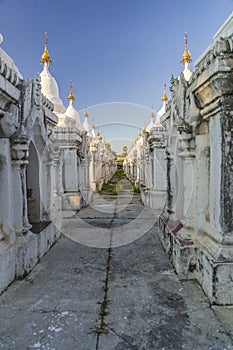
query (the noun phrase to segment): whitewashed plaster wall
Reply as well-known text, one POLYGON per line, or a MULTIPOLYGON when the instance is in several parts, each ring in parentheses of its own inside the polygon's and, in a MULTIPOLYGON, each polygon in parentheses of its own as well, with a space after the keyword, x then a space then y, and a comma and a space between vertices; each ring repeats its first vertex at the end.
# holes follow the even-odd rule
POLYGON ((167 158, 167 196, 166 205, 160 217, 161 239, 165 249, 168 253, 177 272, 184 278, 197 278, 211 301, 220 305, 233 304, 233 285, 232 281, 233 269, 233 176, 232 171, 233 137, 232 133, 233 111, 233 45, 232 41, 233 25, 233 15, 227 21, 227 33, 232 35, 225 37, 217 36, 214 42, 198 62, 190 79, 186 81, 182 75, 177 79, 172 77, 170 90, 172 94, 168 109, 162 119, 162 123, 167 129, 167 144, 166 148, 167 158), (171 142, 174 134, 174 115, 176 120, 177 142, 171 142), (175 182, 174 183, 174 167, 175 169, 175 182))
MULTIPOLYGON (((21 277, 28 273, 48 250, 60 234, 51 223, 44 223, 44 229, 33 233, 34 223, 43 220, 43 204, 39 192, 39 165, 43 148, 48 139, 48 135, 53 129, 57 122, 57 118, 52 112, 54 106, 41 94, 40 77, 25 81, 13 61, 1 47, 0 52, 0 166, 0 177, 1 181, 0 192, 0 202, 1 206, 0 215, 0 293, 16 278, 21 277), (31 208, 29 203, 31 199, 35 203, 31 208)), ((47 188, 49 194, 53 188, 47 188)))
POLYGON ((124 162, 124 169, 128 176, 141 190, 141 199, 144 204, 156 209, 163 209, 160 218, 160 237, 165 250, 169 255, 177 273, 183 278, 197 278, 211 302, 221 305, 233 304, 233 173, 232 162, 233 148, 233 39, 233 13, 225 23, 214 37, 214 41, 197 62, 193 73, 189 70, 187 62, 185 68, 178 78, 171 77, 171 98, 159 120, 164 128, 160 131, 153 122, 143 131, 143 145, 140 158, 135 152, 137 142, 133 145, 124 162), (146 174, 137 182, 135 176, 135 165, 144 169, 140 172, 146 174), (163 190, 166 197, 164 202, 160 201, 163 190))

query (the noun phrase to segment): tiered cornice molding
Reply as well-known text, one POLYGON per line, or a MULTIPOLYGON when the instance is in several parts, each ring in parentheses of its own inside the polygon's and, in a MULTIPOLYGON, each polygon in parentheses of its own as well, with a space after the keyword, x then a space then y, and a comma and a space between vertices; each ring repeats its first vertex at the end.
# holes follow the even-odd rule
POLYGON ((211 64, 215 62, 216 59, 218 59, 217 68, 220 68, 220 70, 227 70, 227 71, 231 70, 233 57, 233 40, 232 36, 224 38, 221 38, 217 41, 213 47, 203 58, 196 66, 191 78, 188 84, 192 84, 211 64), (225 64, 222 64, 224 60, 225 60, 225 64))
POLYGON ((18 75, 15 71, 14 69, 10 68, 4 60, 0 57, 0 75, 8 81, 13 85, 16 87, 18 87, 22 82, 22 81, 18 75))

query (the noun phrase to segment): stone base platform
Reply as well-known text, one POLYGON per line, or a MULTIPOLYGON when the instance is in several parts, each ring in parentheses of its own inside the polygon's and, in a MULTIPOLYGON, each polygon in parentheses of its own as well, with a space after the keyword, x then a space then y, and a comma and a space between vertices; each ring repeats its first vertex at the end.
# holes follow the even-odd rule
POLYGON ((4 242, 0 243, 0 293, 4 291, 8 286, 11 283, 16 279, 19 279, 26 276, 35 266, 40 260, 44 256, 54 243, 60 236, 60 233, 51 222, 42 231, 38 233, 34 233, 30 231, 26 234, 17 237, 13 244, 9 245, 10 244, 4 242))
POLYGON ((164 191, 153 191, 143 187, 144 186, 140 186, 141 194, 141 200, 144 205, 144 206, 152 208, 152 209, 161 210, 164 208, 165 200, 166 196, 164 191))
POLYGON ((161 191, 155 190, 154 191, 150 190, 150 207, 153 209, 162 210, 164 207, 166 198, 166 194, 165 191, 161 191))
POLYGON ((149 190, 147 189, 143 189, 145 188, 141 187, 141 193, 140 191, 142 204, 146 207, 149 207, 150 205, 150 201, 149 190))
POLYGON ((69 210, 67 211, 74 210, 80 210, 81 206, 81 194, 79 193, 74 192, 70 192, 68 193, 64 193, 62 197, 62 208, 64 211, 69 210))
MULTIPOLYGON (((195 233, 186 230, 180 222, 177 222, 167 219, 161 214, 159 218, 159 235, 164 249, 169 256, 175 270, 181 279, 197 279, 212 304, 221 305, 233 305, 233 259, 216 259, 215 254, 208 249, 211 244, 206 244, 207 239, 202 239, 198 237, 195 237, 195 233)), ((213 242, 212 247, 215 243, 215 251, 218 245, 220 250, 221 248, 219 244, 213 242)), ((211 240, 209 236, 207 240, 211 240)))

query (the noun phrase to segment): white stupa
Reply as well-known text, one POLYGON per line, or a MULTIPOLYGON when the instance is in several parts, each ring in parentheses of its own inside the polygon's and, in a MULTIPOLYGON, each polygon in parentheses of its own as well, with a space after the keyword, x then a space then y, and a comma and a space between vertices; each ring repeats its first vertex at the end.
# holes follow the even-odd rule
POLYGON ((89 116, 87 111, 85 111, 84 114, 84 118, 83 127, 86 131, 89 137, 90 133, 91 135, 91 130, 90 126, 88 122, 88 118, 89 116))
POLYGON ((94 121, 91 126, 91 136, 92 138, 96 138, 95 128, 94 121))
POLYGON ((100 143, 100 140, 98 135, 99 133, 97 132, 96 134, 95 130, 95 126, 94 121, 93 119, 89 134, 89 136, 92 142, 94 142, 96 145, 100 143))
POLYGON ((191 56, 191 55, 188 50, 188 36, 186 32, 184 37, 185 43, 185 49, 183 54, 182 57, 181 63, 185 64, 184 65, 184 69, 183 72, 186 82, 187 80, 188 82, 192 75, 192 73, 189 67, 189 63, 192 61, 191 56))
POLYGON ((44 64, 43 70, 40 74, 41 80, 42 93, 54 104, 54 113, 58 116, 59 120, 58 123, 64 122, 64 114, 66 110, 59 96, 59 90, 58 85, 55 79, 51 74, 49 70, 49 67, 52 61, 51 60, 48 50, 48 35, 49 34, 45 33, 45 46, 43 54, 42 54, 40 62, 44 64))
POLYGON ((164 83, 164 91, 161 101, 162 99, 162 106, 156 115, 156 121, 154 126, 157 127, 162 127, 161 121, 161 117, 165 114, 166 110, 166 103, 168 99, 167 97, 166 90, 166 83, 164 83))
POLYGON ((154 119, 154 115, 155 117, 153 109, 153 104, 151 108, 152 110, 150 114, 150 122, 146 128, 146 131, 149 132, 150 132, 150 130, 155 126, 154 119))
POLYGON ((70 92, 68 98, 69 102, 69 106, 67 108, 65 114, 66 118, 65 122, 67 126, 76 126, 80 131, 84 131, 84 129, 80 121, 80 118, 79 113, 74 106, 74 100, 75 100, 72 89, 73 85, 71 80, 70 85, 70 92))

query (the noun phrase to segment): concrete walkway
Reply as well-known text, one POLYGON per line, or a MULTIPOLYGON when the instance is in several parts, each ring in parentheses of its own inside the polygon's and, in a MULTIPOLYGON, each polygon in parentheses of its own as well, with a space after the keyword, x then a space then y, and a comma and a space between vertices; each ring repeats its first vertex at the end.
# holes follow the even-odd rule
POLYGON ((97 195, 92 206, 84 209, 75 217, 65 219, 62 224, 63 236, 37 266, 30 275, 23 280, 13 283, 0 298, 0 349, 9 350, 43 349, 50 350, 176 350, 182 349, 193 350, 216 350, 233 349, 233 308, 211 306, 196 281, 180 281, 173 271, 158 239, 156 219, 160 213, 142 207, 139 196, 131 191, 131 186, 126 179, 115 178, 110 186, 106 187, 101 197, 97 195), (114 192, 118 182, 118 197, 114 192))

